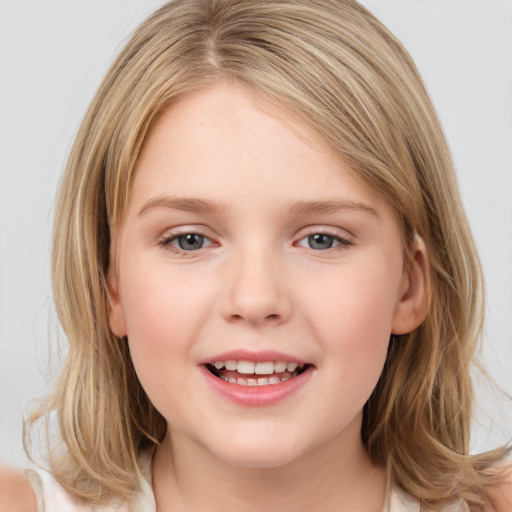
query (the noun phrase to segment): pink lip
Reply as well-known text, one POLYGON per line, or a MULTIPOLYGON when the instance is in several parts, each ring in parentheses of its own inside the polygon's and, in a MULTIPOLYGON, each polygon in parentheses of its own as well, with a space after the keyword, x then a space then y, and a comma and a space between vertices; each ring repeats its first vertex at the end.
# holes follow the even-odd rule
POLYGON ((307 362, 295 356, 281 352, 270 350, 252 352, 244 349, 237 350, 221 353, 199 362, 200 366, 208 363, 212 363, 216 361, 241 360, 255 362, 281 361, 292 362, 296 362, 300 364, 306 364, 307 362))
POLYGON ((287 354, 273 351, 265 351, 256 353, 245 350, 238 350, 219 354, 201 363, 199 368, 211 389, 225 398, 239 405, 250 407, 263 407, 273 405, 295 393, 307 383, 313 372, 314 367, 310 366, 302 373, 284 382, 259 386, 245 386, 224 381, 211 373, 204 365, 216 361, 241 360, 257 362, 276 361, 298 362, 300 364, 305 364, 303 361, 287 354))

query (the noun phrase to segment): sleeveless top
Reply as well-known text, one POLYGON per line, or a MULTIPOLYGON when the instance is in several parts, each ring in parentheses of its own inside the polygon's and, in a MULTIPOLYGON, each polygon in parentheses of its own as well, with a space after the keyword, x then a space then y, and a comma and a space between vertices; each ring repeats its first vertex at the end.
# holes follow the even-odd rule
MULTIPOLYGON (((27 470, 26 474, 36 495, 37 503, 37 512, 156 512, 156 506, 151 484, 151 456, 145 456, 141 461, 141 472, 145 478, 141 482, 139 495, 133 503, 115 507, 108 506, 96 507, 79 503, 47 472, 43 470, 27 470)), ((386 492, 385 504, 382 512, 420 512, 421 508, 419 500, 408 494, 398 486, 388 485, 386 492)), ((457 500, 441 508, 440 512, 469 512, 469 506, 462 500, 457 500)))

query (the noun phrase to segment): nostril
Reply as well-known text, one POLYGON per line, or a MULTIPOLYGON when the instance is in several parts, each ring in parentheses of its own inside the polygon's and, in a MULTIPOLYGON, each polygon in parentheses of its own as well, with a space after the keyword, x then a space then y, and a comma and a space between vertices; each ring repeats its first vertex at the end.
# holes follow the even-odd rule
MULTIPOLYGON (((245 316, 241 314, 233 314, 231 317, 232 320, 236 320, 237 321, 246 319, 250 321, 256 321, 258 320, 253 320, 249 314, 245 316)), ((270 314, 263 317, 263 321, 275 321, 279 320, 280 316, 279 314, 270 314)))

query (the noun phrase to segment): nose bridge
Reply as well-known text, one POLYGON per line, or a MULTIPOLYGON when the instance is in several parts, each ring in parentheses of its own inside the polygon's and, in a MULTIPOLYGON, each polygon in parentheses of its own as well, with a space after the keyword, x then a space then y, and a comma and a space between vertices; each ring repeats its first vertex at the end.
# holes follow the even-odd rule
POLYGON ((249 244, 232 254, 226 287, 224 314, 230 319, 244 320, 252 324, 271 321, 277 323, 286 320, 290 313, 291 307, 290 298, 287 292, 283 267, 280 263, 280 256, 266 246, 249 244))

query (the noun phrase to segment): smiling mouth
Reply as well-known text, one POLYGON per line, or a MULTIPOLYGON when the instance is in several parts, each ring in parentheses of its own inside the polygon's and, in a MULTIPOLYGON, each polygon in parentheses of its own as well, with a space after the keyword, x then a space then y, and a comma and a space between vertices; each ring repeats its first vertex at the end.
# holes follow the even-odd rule
POLYGON ((277 361, 261 362, 255 362, 240 360, 229 360, 227 361, 217 361, 205 364, 205 367, 216 377, 230 383, 245 386, 262 386, 279 384, 294 378, 307 370, 310 365, 296 362, 277 361))

